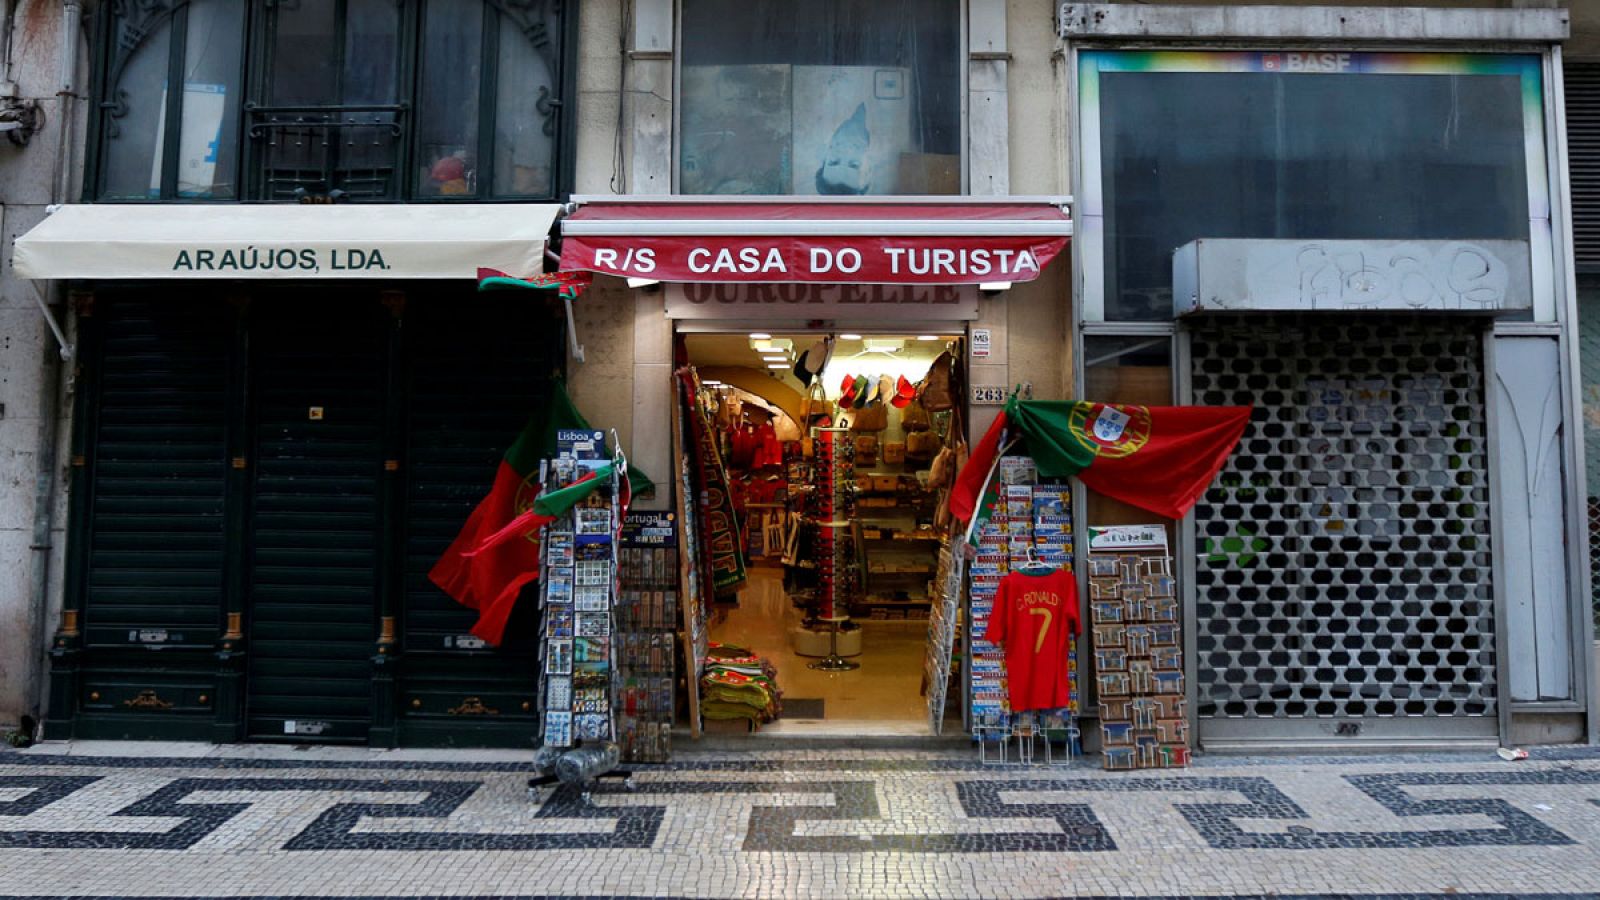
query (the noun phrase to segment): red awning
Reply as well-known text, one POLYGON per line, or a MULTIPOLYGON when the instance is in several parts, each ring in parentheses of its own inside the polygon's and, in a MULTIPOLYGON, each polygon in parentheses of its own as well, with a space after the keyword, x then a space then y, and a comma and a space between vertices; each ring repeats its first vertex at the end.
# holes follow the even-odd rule
POLYGON ((763 201, 717 197, 579 197, 577 211, 562 220, 561 268, 660 281, 774 283, 797 282, 909 284, 975 284, 1031 281, 1065 247, 1073 231, 1066 198, 831 198, 783 197, 763 201))

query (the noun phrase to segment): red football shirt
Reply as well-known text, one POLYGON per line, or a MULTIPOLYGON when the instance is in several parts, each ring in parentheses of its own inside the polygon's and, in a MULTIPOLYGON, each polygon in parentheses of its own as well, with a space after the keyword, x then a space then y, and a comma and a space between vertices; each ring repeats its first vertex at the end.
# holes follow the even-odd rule
POLYGON ((1076 579, 1068 569, 1058 569, 1045 575, 1031 575, 1013 570, 999 583, 993 609, 986 624, 984 639, 1004 646, 1011 711, 1065 708, 1069 703, 1068 652, 1078 630, 1079 618, 1076 579))

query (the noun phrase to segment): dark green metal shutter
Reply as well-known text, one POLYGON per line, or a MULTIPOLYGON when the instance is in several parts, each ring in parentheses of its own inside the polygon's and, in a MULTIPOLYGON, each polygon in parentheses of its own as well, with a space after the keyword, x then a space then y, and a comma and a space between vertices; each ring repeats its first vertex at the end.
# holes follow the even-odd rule
POLYGON ((227 357, 234 331, 234 310, 216 300, 111 299, 98 305, 95 315, 102 339, 84 364, 95 367, 99 399, 85 426, 90 429, 87 573, 84 577, 84 666, 79 701, 84 717, 80 737, 204 737, 216 695, 213 650, 223 621, 225 430, 227 357))
POLYGON ((482 745, 489 742, 524 746, 531 737, 536 680, 529 617, 514 618, 506 644, 497 650, 478 646, 468 633, 477 615, 453 601, 429 582, 425 576, 491 486, 501 455, 548 396, 549 376, 559 357, 563 332, 553 324, 543 304, 521 294, 426 298, 408 303, 405 325, 407 354, 406 457, 403 596, 403 669, 400 709, 405 743, 482 745))
POLYGON ((255 386, 253 486, 249 534, 247 733, 255 739, 365 740, 371 717, 371 662, 378 630, 379 503, 388 313, 374 301, 362 301, 347 292, 298 300, 276 297, 252 310, 252 381, 255 386))

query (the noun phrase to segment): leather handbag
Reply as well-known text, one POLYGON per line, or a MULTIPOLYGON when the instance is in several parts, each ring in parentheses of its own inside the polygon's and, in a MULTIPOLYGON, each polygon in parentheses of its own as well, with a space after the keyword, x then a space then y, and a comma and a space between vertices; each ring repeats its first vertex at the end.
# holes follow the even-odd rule
POLYGON ((926 431, 908 433, 906 443, 906 456, 908 460, 925 461, 933 459, 940 446, 938 438, 935 434, 926 431))
POLYGON ((932 425, 927 409, 914 398, 901 412, 901 427, 907 432, 928 431, 932 425))
POLYGON ((922 388, 919 392, 918 396, 924 408, 930 413, 949 410, 955 407, 953 367, 954 361, 953 355, 946 350, 935 359, 923 381, 922 388))
POLYGON ((887 405, 882 403, 866 406, 855 413, 854 419, 850 426, 853 431, 860 432, 879 432, 887 429, 887 405))

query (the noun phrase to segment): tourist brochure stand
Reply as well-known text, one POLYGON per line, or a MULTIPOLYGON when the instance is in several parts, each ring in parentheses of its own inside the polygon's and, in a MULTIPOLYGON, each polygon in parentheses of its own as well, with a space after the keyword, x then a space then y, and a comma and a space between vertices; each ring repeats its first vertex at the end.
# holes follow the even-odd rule
POLYGON ((812 428, 817 458, 813 513, 816 519, 816 559, 822 567, 817 592, 817 619, 830 625, 829 655, 807 666, 812 669, 826 671, 848 671, 858 669, 859 663, 844 659, 838 652, 838 636, 841 625, 849 620, 850 602, 855 593, 855 549, 854 526, 850 519, 856 485, 854 473, 853 445, 848 428, 812 428))
POLYGON ((1073 527, 1070 484, 1040 482, 1032 459, 1015 454, 998 458, 991 486, 980 502, 993 505, 976 530, 976 552, 969 569, 971 579, 965 638, 969 661, 967 687, 970 700, 971 724, 983 762, 1057 763, 1056 743, 1063 745, 1059 761, 1068 761, 1081 751, 1077 721, 1080 705, 1076 639, 1070 643, 1067 662, 1070 705, 1060 710, 1013 712, 1009 708, 1003 647, 982 638, 1002 579, 1014 569, 1028 564, 1073 568, 1073 527))
POLYGON ((695 446, 687 416, 697 413, 685 407, 695 395, 679 387, 677 400, 671 406, 675 439, 673 443, 673 466, 677 483, 675 509, 678 526, 677 536, 678 558, 678 594, 680 601, 682 631, 679 642, 683 648, 686 692, 691 736, 698 740, 703 730, 700 713, 700 681, 709 644, 707 605, 709 588, 700 565, 700 525, 690 456, 686 449, 695 446))
POLYGON ((620 744, 624 762, 666 762, 670 756, 674 705, 673 699, 675 646, 678 617, 679 578, 676 513, 667 512, 633 512, 624 516, 621 537, 620 562, 621 595, 616 607, 617 638, 620 684, 617 700, 620 744))
POLYGON ((927 711, 931 732, 936 735, 942 734, 955 641, 960 631, 965 568, 965 559, 947 537, 940 551, 934 580, 924 670, 927 711))
POLYGON ((1103 748, 1103 764, 1105 769, 1187 768, 1190 756, 1178 601, 1165 525, 1154 524, 1089 528, 1089 597, 1087 603, 1093 646, 1103 748))
POLYGON ((626 462, 619 456, 614 467, 606 471, 602 440, 574 446, 562 443, 563 457, 541 461, 539 475, 542 492, 553 493, 600 469, 607 482, 543 530, 540 580, 541 648, 539 663, 542 760, 546 774, 529 782, 532 789, 558 781, 558 772, 585 785, 599 777, 630 778, 629 772, 615 769, 618 754, 613 745, 618 736, 615 601, 618 595, 618 524, 620 520, 620 479, 626 478, 626 462))

